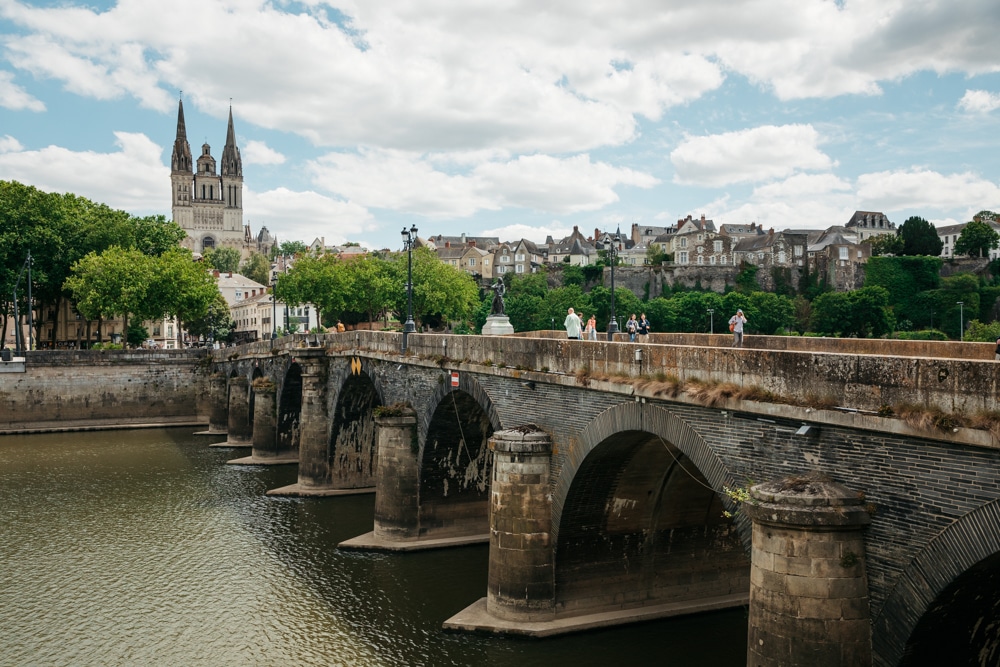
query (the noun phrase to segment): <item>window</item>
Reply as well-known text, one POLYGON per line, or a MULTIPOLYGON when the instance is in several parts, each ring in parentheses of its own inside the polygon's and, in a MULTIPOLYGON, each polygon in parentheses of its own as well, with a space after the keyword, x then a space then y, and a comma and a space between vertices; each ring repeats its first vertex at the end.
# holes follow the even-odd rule
POLYGON ((476 266, 476 262, 475 258, 469 258, 468 263, 469 267, 476 266))
POLYGON ((505 254, 501 256, 501 262, 508 263, 511 261, 510 256, 506 254, 505 254))
POLYGON ((697 258, 697 264, 699 265, 703 265, 704 263, 704 257, 700 255, 697 258))
POLYGON ((839 247, 839 260, 845 260, 849 259, 849 253, 847 247, 839 247))
POLYGON ((785 264, 787 260, 786 259, 786 254, 784 250, 780 250, 778 254, 778 262, 781 264, 785 264))
POLYGON ((488 267, 490 265, 490 261, 489 258, 484 258, 483 261, 483 265, 484 267, 488 267))
POLYGON ((678 264, 688 264, 688 254, 685 250, 678 253, 678 264))
POLYGON ((758 261, 763 261, 764 257, 764 253, 763 252, 759 252, 758 255, 758 261))
POLYGON ((516 262, 522 262, 525 260, 525 256, 522 252, 522 254, 517 254, 515 258, 516 262))
POLYGON ((717 253, 722 252, 723 248, 723 244, 721 240, 715 240, 713 243, 713 251, 717 253))
POLYGON ((680 247, 682 248, 686 248, 687 246, 687 240, 686 238, 682 238, 680 241, 680 247))
POLYGON ((713 256, 710 256, 710 263, 711 265, 715 265, 717 261, 717 259, 715 255, 711 255, 713 256))
POLYGON ((506 271, 507 267, 501 265, 497 267, 497 270, 498 274, 504 274, 506 271))
POLYGON ((727 257, 726 255, 722 255, 720 258, 720 263, 724 265, 727 264, 727 257))
POLYGON ((800 257, 803 253, 803 247, 800 245, 795 245, 794 248, 794 254, 796 257, 800 257))
POLYGON ((515 268, 516 268, 516 273, 523 273, 524 271, 524 265, 522 264, 517 264, 515 268))

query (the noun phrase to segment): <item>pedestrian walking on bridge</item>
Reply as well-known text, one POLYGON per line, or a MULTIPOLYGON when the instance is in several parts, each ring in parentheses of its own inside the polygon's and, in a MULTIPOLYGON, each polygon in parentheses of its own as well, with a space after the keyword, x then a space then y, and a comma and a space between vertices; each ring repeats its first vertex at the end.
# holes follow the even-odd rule
POLYGON ((581 320, 575 313, 574 309, 572 307, 568 309, 568 314, 564 321, 564 326, 566 329, 568 338, 580 340, 581 330, 581 320))
POLYGON ((736 313, 729 321, 730 330, 734 335, 733 347, 742 348, 743 340, 744 325, 747 323, 747 319, 741 309, 738 309, 736 313))

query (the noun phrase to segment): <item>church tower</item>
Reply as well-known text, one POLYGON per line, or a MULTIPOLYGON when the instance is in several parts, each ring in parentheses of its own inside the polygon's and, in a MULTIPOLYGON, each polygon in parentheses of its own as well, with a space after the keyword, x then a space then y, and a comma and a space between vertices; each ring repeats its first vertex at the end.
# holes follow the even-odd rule
POLYGON ((186 133, 182 101, 179 101, 177 131, 171 163, 172 204, 173 220, 188 234, 182 244, 196 253, 202 253, 219 247, 231 247, 239 250, 244 258, 249 254, 245 242, 242 205, 242 162, 236 142, 232 111, 230 107, 226 144, 223 151, 221 173, 217 173, 215 160, 208 143, 203 144, 201 154, 194 165, 186 133))

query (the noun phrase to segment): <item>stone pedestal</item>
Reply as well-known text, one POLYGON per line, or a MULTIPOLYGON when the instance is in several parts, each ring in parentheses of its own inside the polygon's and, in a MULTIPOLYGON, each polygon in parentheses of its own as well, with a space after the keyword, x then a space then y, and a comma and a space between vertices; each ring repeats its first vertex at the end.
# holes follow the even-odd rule
POLYGON ((419 476, 416 414, 407 407, 399 414, 377 414, 375 419, 377 432, 377 455, 376 494, 374 524, 374 535, 377 539, 392 541, 417 539, 419 535, 419 476))
POLYGON ((554 550, 551 538, 551 499, 549 493, 549 481, 552 441, 544 431, 523 429, 494 432, 489 444, 494 455, 490 511, 490 549, 487 604, 487 613, 498 618, 523 621, 548 620, 554 615, 554 550))
POLYGON ((314 488, 327 484, 329 473, 328 451, 329 447, 329 412, 327 406, 327 383, 326 362, 319 352, 314 356, 298 355, 297 359, 302 369, 302 389, 301 410, 299 418, 299 469, 298 482, 300 486, 314 488))
POLYGON ((509 317, 505 315, 489 315, 482 329, 482 335, 506 335, 514 333, 514 329, 509 320, 509 317))
POLYGON ((226 434, 228 426, 228 407, 227 403, 226 378, 222 373, 216 373, 211 376, 209 382, 209 434, 226 434))
POLYGON ((751 579, 747 665, 754 667, 777 667, 781 665, 838 665, 863 666, 872 664, 870 615, 862 530, 871 522, 862 497, 837 483, 817 477, 787 479, 752 487, 751 500, 740 507, 753 521, 751 579))
POLYGON ((229 402, 227 428, 228 432, 227 444, 238 446, 252 446, 253 432, 253 426, 249 419, 249 383, 246 377, 237 376, 229 379, 229 402))
POLYGON ((254 381, 255 404, 254 417, 252 458, 274 458, 278 455, 276 404, 276 386, 269 380, 258 379, 254 381))

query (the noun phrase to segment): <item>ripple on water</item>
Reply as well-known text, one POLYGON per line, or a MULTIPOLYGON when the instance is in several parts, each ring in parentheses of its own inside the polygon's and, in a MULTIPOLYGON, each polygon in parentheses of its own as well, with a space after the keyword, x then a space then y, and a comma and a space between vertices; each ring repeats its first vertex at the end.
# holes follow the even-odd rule
MULTIPOLYGON (((402 555, 336 551, 336 543, 372 529, 373 496, 315 500, 265 498, 264 490, 294 482, 295 467, 243 468, 222 465, 234 452, 208 448, 187 429, 0 437, 0 507, 5 508, 0 537, 0 665, 203 665, 215 667, 255 665, 463 665, 606 664, 654 654, 667 636, 674 665, 704 664, 703 655, 685 663, 683 656, 692 628, 712 637, 722 628, 738 645, 746 640, 742 614, 712 617, 706 625, 661 624, 546 642, 525 642, 441 633, 440 622, 485 594, 487 551, 484 547, 402 555)), ((717 665, 745 664, 745 655, 739 650, 710 662, 717 665)))

